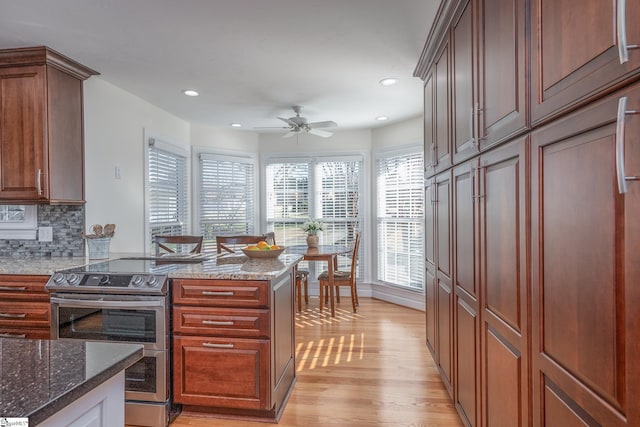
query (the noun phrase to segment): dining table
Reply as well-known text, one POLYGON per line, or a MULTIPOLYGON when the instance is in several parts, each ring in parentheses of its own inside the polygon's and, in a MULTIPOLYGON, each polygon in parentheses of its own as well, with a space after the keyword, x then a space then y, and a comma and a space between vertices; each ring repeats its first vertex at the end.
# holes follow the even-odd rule
MULTIPOLYGON (((349 253, 352 249, 348 246, 342 245, 320 245, 316 247, 310 247, 306 245, 294 245, 292 246, 287 246, 285 250, 286 253, 297 254, 302 255, 304 260, 309 261, 323 261, 327 262, 327 266, 329 287, 329 293, 331 316, 335 318, 335 310, 334 291, 335 287, 334 282, 334 272, 337 268, 337 256, 343 254, 349 253)), ((320 308, 324 302, 320 301, 320 308)))

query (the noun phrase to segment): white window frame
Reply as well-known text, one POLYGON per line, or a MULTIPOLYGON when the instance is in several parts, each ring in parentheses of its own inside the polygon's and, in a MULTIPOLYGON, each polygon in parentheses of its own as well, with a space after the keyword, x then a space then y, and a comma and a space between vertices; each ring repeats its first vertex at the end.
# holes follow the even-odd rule
MULTIPOLYGON (((152 225, 150 221, 151 205, 151 188, 149 180, 149 174, 150 170, 149 157, 152 145, 161 150, 175 155, 184 158, 185 171, 183 177, 185 181, 183 186, 184 190, 184 198, 182 202, 184 205, 184 218, 182 222, 182 234, 190 234, 191 226, 191 205, 190 182, 190 172, 189 151, 185 148, 151 135, 145 135, 144 142, 144 157, 145 169, 144 181, 145 195, 145 215, 144 219, 145 241, 145 251, 150 252, 152 248, 152 243, 151 239, 152 231, 152 225)), ((167 227, 172 224, 166 224, 167 227)))
MULTIPOLYGON (((17 206, 23 206, 25 215, 24 220, 18 221, 0 221, 0 239, 23 240, 35 240, 37 236, 37 205, 18 205, 17 206)), ((2 205, 6 207, 10 205, 2 205)))
POLYGON ((194 200, 194 218, 193 222, 194 232, 204 236, 205 242, 203 250, 209 252, 215 250, 213 246, 213 237, 218 234, 228 234, 224 230, 216 231, 210 236, 203 230, 201 218, 202 216, 202 175, 201 158, 247 164, 253 166, 253 170, 252 197, 250 199, 253 205, 253 216, 248 220, 247 227, 247 234, 258 234, 260 221, 259 188, 259 173, 257 156, 252 153, 228 150, 214 150, 204 147, 194 147, 192 155, 192 168, 194 171, 193 188, 194 200))
MULTIPOLYGON (((358 281, 365 281, 368 274, 368 254, 366 242, 368 238, 366 230, 367 217, 366 212, 369 205, 368 195, 369 181, 369 158, 365 152, 357 153, 352 152, 341 154, 317 153, 306 153, 300 156, 293 156, 284 154, 273 153, 262 158, 262 175, 265 179, 262 188, 262 204, 265 214, 262 218, 262 228, 267 231, 271 225, 267 216, 267 188, 266 171, 268 165, 283 163, 309 163, 309 216, 318 219, 321 213, 317 204, 318 192, 322 185, 318 181, 316 170, 318 163, 334 161, 338 162, 347 161, 361 161, 361 166, 359 180, 359 213, 357 222, 357 227, 363 235, 358 256, 358 281)), ((326 266, 303 262, 303 268, 309 269, 311 273, 310 278, 313 283, 318 272, 326 266)), ((339 267, 343 269, 350 265, 350 259, 340 256, 339 267)), ((306 244, 298 235, 294 244, 306 244)), ((322 244, 324 232, 320 232, 320 239, 322 244)), ((304 220, 300 220, 301 227, 304 220)), ((283 245, 284 242, 277 242, 283 245)))
MULTIPOLYGON (((379 211, 378 204, 381 190, 378 184, 378 162, 382 159, 386 159, 401 156, 422 153, 424 167, 424 150, 422 144, 415 143, 397 148, 376 151, 374 154, 373 179, 375 187, 376 201, 374 205, 376 240, 374 243, 375 250, 374 254, 375 262, 375 268, 373 272, 376 283, 393 286, 400 289, 422 293, 424 292, 424 253, 424 239, 422 239, 422 250, 420 251, 422 264, 417 266, 414 270, 419 270, 418 277, 423 277, 420 281, 420 288, 406 284, 398 283, 382 280, 379 275, 381 266, 380 253, 381 249, 380 242, 383 238, 379 232, 379 225, 384 219, 379 211)), ((412 222, 421 226, 423 237, 425 232, 424 225, 424 210, 421 218, 409 219, 412 222)), ((422 167, 418 183, 423 199, 424 197, 424 180, 423 169, 422 167)))

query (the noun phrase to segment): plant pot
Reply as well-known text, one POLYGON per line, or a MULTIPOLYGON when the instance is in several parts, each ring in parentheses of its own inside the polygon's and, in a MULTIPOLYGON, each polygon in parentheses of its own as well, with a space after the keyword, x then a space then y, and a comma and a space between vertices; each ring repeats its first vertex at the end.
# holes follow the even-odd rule
POLYGON ((318 246, 318 242, 319 240, 318 235, 314 234, 309 234, 306 239, 307 243, 307 246, 310 248, 317 248, 318 246))

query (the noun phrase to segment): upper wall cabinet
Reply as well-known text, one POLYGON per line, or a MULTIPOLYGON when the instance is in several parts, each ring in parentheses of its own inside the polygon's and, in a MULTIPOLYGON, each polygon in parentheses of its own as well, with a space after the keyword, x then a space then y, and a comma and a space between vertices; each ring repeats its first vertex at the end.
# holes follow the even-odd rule
POLYGON ((431 161, 427 166, 427 174, 432 175, 464 161, 491 146, 505 141, 523 133, 528 129, 528 87, 526 83, 527 52, 526 35, 526 13, 529 1, 507 0, 464 0, 457 2, 448 2, 447 11, 442 13, 439 48, 432 51, 425 50, 415 73, 425 81, 425 152, 431 161))
POLYGON ((640 76, 640 50, 630 48, 640 43, 640 27, 637 23, 637 18, 640 14, 640 2, 633 0, 579 2, 579 6, 574 0, 538 0, 531 3, 532 97, 532 120, 535 124, 545 122, 560 114, 573 110, 640 76))
POLYGON ((73 204, 84 203, 83 95, 82 82, 90 76, 99 74, 46 47, 0 50, 0 203, 50 203, 73 204))

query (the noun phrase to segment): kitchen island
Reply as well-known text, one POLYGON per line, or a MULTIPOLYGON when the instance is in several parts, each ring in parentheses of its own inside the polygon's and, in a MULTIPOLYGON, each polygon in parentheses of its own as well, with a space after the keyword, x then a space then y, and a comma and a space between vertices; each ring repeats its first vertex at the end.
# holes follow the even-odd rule
POLYGON ((241 254, 228 254, 201 263, 186 265, 169 273, 172 283, 173 347, 173 396, 176 403, 182 404, 183 414, 278 421, 295 383, 295 354, 294 291, 295 269, 302 256, 285 254, 273 259, 249 259, 241 254))
POLYGON ((21 339, 0 339, 0 417, 27 418, 29 426, 44 426, 67 425, 77 420, 92 420, 98 425, 124 425, 124 370, 142 357, 142 345, 70 341, 29 340, 21 339))

